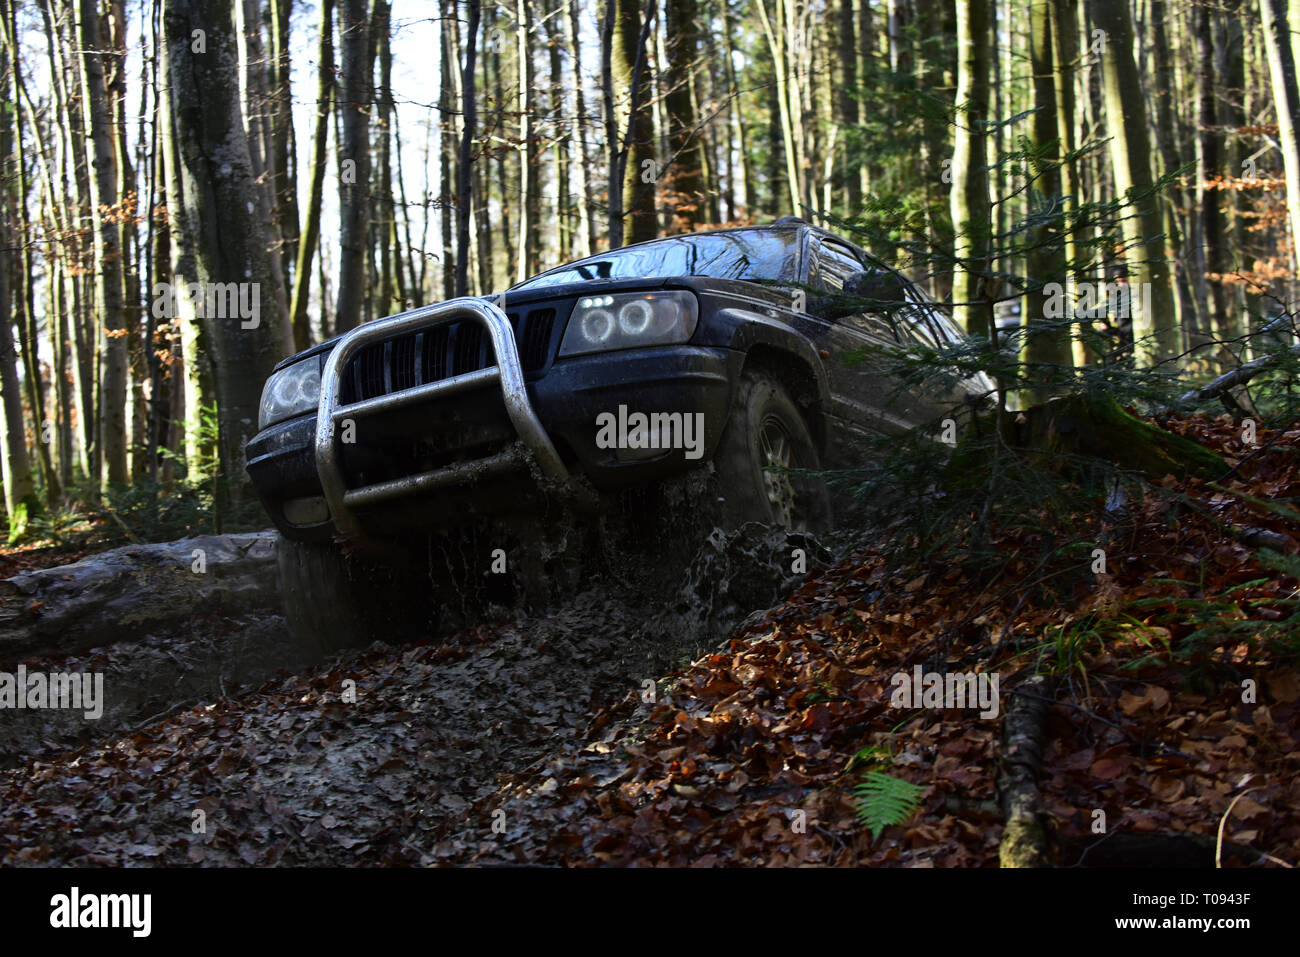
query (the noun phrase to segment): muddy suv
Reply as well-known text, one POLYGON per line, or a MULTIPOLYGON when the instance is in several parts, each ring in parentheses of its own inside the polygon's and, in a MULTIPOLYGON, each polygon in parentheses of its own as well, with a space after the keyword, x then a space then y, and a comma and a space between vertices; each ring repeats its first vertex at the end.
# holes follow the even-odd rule
MULTIPOLYGON (((371 322, 280 362, 263 390, 258 432, 247 445, 247 471, 281 537, 281 574, 291 625, 300 630, 340 629, 340 595, 366 590, 346 564, 357 549, 447 528, 505 511, 536 510, 558 501, 598 510, 603 495, 712 466, 720 525, 757 521, 794 528, 824 527, 830 520, 829 496, 817 471, 850 464, 863 436, 909 429, 957 409, 985 383, 963 383, 930 392, 904 391, 859 360, 864 347, 946 342, 959 334, 937 306, 906 280, 859 248, 803 221, 786 219, 772 225, 693 233, 637 244, 554 268, 492 297, 455 299, 371 322)), ((364 607, 345 610, 367 620, 364 607)))

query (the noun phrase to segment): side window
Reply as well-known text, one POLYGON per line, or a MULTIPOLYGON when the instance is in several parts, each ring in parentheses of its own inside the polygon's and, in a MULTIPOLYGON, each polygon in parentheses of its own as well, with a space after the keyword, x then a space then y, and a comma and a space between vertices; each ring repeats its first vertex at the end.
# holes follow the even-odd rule
POLYGON ((960 336, 956 328, 944 314, 939 306, 920 293, 908 291, 908 308, 903 312, 904 324, 909 334, 919 342, 933 348, 939 348, 958 341, 960 336))
POLYGON ((862 271, 862 264, 849 248, 838 243, 822 240, 817 245, 816 261, 817 267, 813 279, 813 284, 824 291, 831 293, 837 293, 842 291, 847 280, 853 275, 862 271))
MULTIPOLYGON (((864 273, 864 263, 850 247, 830 240, 820 240, 815 261, 818 267, 812 278, 813 285, 832 295, 843 291, 849 279, 864 273)), ((901 341, 893 309, 882 308, 877 310, 863 311, 844 316, 837 321, 873 338, 891 343, 901 341)))

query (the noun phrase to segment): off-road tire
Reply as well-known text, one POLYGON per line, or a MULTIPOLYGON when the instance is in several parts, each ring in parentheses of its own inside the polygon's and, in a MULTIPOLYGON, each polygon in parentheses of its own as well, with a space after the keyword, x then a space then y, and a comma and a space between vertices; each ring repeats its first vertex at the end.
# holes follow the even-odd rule
POLYGON ((831 522, 830 499, 823 479, 815 474, 821 467, 817 447, 804 418, 783 385, 773 377, 761 371, 749 370, 742 374, 731 412, 713 459, 718 485, 722 522, 731 529, 753 520, 777 527, 816 532, 827 530, 831 522), (770 465, 782 466, 793 471, 766 468, 770 465))
POLYGON ((345 648, 365 647, 376 641, 394 642, 409 639, 415 623, 422 597, 401 586, 408 576, 398 569, 363 560, 333 542, 305 543, 279 536, 277 547, 277 558, 284 613, 290 631, 301 646, 329 654, 345 648))

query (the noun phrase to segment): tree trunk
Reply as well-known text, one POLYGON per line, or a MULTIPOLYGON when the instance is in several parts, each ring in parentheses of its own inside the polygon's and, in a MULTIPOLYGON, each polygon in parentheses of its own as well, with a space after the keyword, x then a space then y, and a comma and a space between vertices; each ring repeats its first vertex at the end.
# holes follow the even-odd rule
MULTIPOLYGON (((37 457, 46 503, 52 507, 61 495, 60 483, 51 455, 54 436, 48 421, 40 366, 39 333, 36 316, 34 290, 36 273, 32 258, 33 237, 28 204, 29 187, 23 118, 20 110, 14 109, 12 117, 15 167, 13 181, 16 188, 15 220, 11 227, 11 239, 16 228, 17 247, 22 251, 18 261, 18 290, 14 302, 21 314, 18 324, 25 373, 24 382, 35 428, 37 457)), ((10 102, 16 106, 25 98, 16 11, 11 0, 4 0, 5 43, 8 49, 12 97, 10 102)))
POLYGON ((372 12, 372 41, 376 44, 380 76, 378 95, 378 184, 376 202, 380 216, 377 226, 379 259, 379 283, 378 316, 386 316, 401 311, 396 268, 397 223, 392 181, 394 104, 391 87, 392 60, 391 47, 391 6, 388 0, 375 0, 372 12))
MULTIPOLYGON (((1081 271, 1081 228, 1076 218, 1081 189, 1078 160, 1070 158, 1075 149, 1076 100, 1075 91, 1076 60, 1078 56, 1078 34, 1073 8, 1064 0, 1051 0, 1050 11, 1056 109, 1056 133, 1061 161, 1060 175, 1062 199, 1062 236, 1066 275, 1064 280, 1072 300, 1073 286, 1081 271)), ((1076 317, 1072 326, 1073 358, 1075 366, 1083 366, 1097 359, 1095 350, 1087 343, 1081 319, 1076 317)))
POLYGON ((317 112, 312 145, 313 166, 310 179, 308 207, 298 245, 291 310, 294 348, 300 350, 307 348, 312 339, 308 311, 308 305, 313 261, 319 241, 322 203, 326 172, 329 123, 334 85, 333 0, 321 0, 319 29, 318 80, 317 112))
POLYGON ((61 16, 56 16, 52 0, 46 0, 41 9, 48 41, 49 65, 59 115, 67 118, 66 126, 59 130, 61 192, 67 199, 64 215, 67 237, 65 255, 72 268, 65 270, 65 302, 68 309, 73 385, 73 405, 79 438, 76 444, 79 466, 83 475, 89 477, 97 474, 96 456, 97 414, 93 386, 93 345, 89 344, 85 268, 91 259, 87 247, 89 212, 89 178, 85 163, 83 114, 80 105, 81 88, 79 58, 69 52, 76 45, 68 36, 74 32, 72 4, 65 4, 61 16), (69 172, 72 177, 72 189, 67 188, 69 172))
POLYGON ((771 56, 775 78, 775 97, 776 117, 779 122, 785 162, 785 172, 791 196, 789 210, 793 215, 803 215, 806 202, 806 194, 799 157, 792 103, 791 81, 787 53, 790 37, 780 14, 787 9, 788 0, 776 0, 775 16, 769 15, 767 5, 769 0, 758 0, 758 11, 771 56))
POLYGON ((110 55, 106 62, 112 66, 105 81, 113 117, 115 161, 118 177, 117 195, 122 199, 121 222, 124 327, 127 331, 128 368, 129 374, 125 415, 129 456, 129 475, 140 476, 147 472, 146 458, 148 417, 145 398, 146 366, 146 350, 141 320, 143 297, 140 277, 138 184, 128 139, 126 71, 128 46, 126 13, 122 0, 110 0, 108 16, 110 55))
POLYGON ((244 443, 257 431, 261 386, 288 346, 274 317, 261 316, 261 290, 271 288, 273 264, 255 199, 258 188, 243 131, 242 109, 238 94, 236 39, 229 7, 220 0, 168 0, 164 19, 172 128, 179 164, 176 177, 179 195, 173 215, 173 240, 193 252, 193 276, 176 269, 175 283, 197 281, 205 293, 202 326, 214 365, 219 427, 220 462, 225 480, 217 495, 238 500, 247 484, 243 455, 244 443), (214 295, 221 288, 238 290, 239 307, 231 317, 231 298, 214 295), (192 46, 195 29, 206 39, 201 52, 192 46))
POLYGON ((734 157, 735 167, 731 173, 733 190, 738 190, 744 199, 737 199, 730 211, 731 221, 738 221, 752 215, 755 200, 753 168, 749 155, 746 125, 741 116, 740 95, 733 55, 733 20, 730 5, 724 1, 722 5, 723 31, 722 48, 725 64, 725 75, 728 87, 728 117, 731 133, 730 154, 734 157))
POLYGON ((1105 106, 1111 140, 1110 150, 1116 191, 1136 207, 1122 221, 1131 298, 1135 358, 1140 366, 1149 366, 1178 353, 1180 345, 1168 264, 1164 260, 1163 222, 1160 211, 1160 197, 1152 191, 1151 154, 1145 111, 1134 102, 1134 91, 1142 89, 1133 55, 1134 34, 1125 0, 1093 0, 1095 23, 1105 32, 1106 40, 1102 63, 1105 106))
POLYGON ((290 29, 293 0, 269 0, 271 35, 271 76, 270 97, 275 203, 278 214, 277 221, 283 244, 281 266, 287 284, 295 279, 300 237, 300 215, 297 184, 296 142, 292 112, 290 29))
POLYGON ((578 3, 568 3, 568 10, 564 17, 564 44, 571 68, 572 84, 576 114, 576 127, 574 134, 578 149, 576 168, 578 199, 577 207, 578 223, 577 236, 574 246, 574 255, 580 258, 593 254, 597 243, 595 220, 591 208, 590 151, 587 133, 588 115, 581 66, 581 36, 578 15, 578 3))
POLYGON ((647 77, 648 41, 653 16, 654 0, 639 10, 636 0, 613 0, 617 11, 617 34, 614 45, 614 68, 619 96, 627 101, 622 142, 622 193, 626 210, 626 237, 628 242, 635 243, 657 238, 658 233, 656 204, 659 167, 654 153, 655 131, 652 111, 648 104, 649 82, 647 77))
MULTIPOLYGON (((9 540, 11 544, 20 537, 25 519, 24 512, 34 514, 39 507, 26 444, 20 381, 13 339, 11 277, 12 272, 11 251, 14 247, 13 232, 8 203, 0 203, 0 401, 0 431, 3 442, 4 465, 3 472, 5 504, 9 523, 9 540)), ((7 168, 12 162, 13 143, 12 113, 0 110, 0 159, 7 168)), ((9 58, 7 46, 0 53, 0 68, 6 72, 16 68, 9 58)))
POLYGON ((1300 141, 1296 138, 1300 132, 1300 94, 1297 90, 1296 68, 1288 30, 1287 0, 1259 0, 1259 4, 1278 128, 1278 137, 1283 157, 1287 191, 1287 204, 1291 229, 1293 267, 1300 271, 1300 141))
POLYGON ((462 71, 462 110, 463 122, 458 169, 457 271, 456 276, 456 296, 466 296, 469 288, 470 235, 476 214, 473 190, 473 147, 477 125, 476 58, 481 0, 467 0, 468 20, 462 71))
POLYGON ((956 100, 958 108, 952 163, 950 202, 952 223, 955 231, 953 306, 954 316, 968 334, 988 337, 992 323, 993 302, 984 278, 990 269, 991 209, 988 191, 987 146, 989 51, 989 0, 969 0, 957 4, 958 66, 956 100))
MULTIPOLYGON (((1166 15, 1170 0, 1151 0, 1151 34, 1154 64, 1152 98, 1155 104, 1158 155, 1164 172, 1171 172, 1184 165, 1179 158, 1179 149, 1171 100, 1177 89, 1169 46, 1169 28, 1166 15)), ((1164 225, 1165 257, 1171 261, 1171 279, 1175 292, 1174 301, 1176 321, 1181 334, 1180 347, 1185 350, 1206 331, 1200 328, 1196 301, 1192 293, 1194 283, 1188 272, 1187 258, 1184 254, 1184 228, 1179 215, 1182 204, 1182 187, 1175 180, 1160 198, 1160 207, 1164 225)))
POLYGON ((665 100, 669 158, 664 170, 671 196, 669 233, 692 232, 703 219, 704 203, 703 150, 696 128, 698 120, 691 92, 690 78, 698 59, 699 32, 697 22, 698 13, 695 0, 666 0, 666 31, 668 39, 668 89, 665 100))
POLYGON ((335 330, 342 334, 359 324, 366 287, 366 250, 369 228, 369 189, 371 168, 368 120, 371 100, 371 70, 368 13, 365 0, 340 0, 339 7, 342 54, 342 84, 340 106, 343 117, 343 130, 339 162, 340 256, 335 330))
POLYGON ((1022 324, 1025 330, 1022 354, 1028 378, 1045 383, 1042 389, 1032 388, 1036 400, 1048 399, 1054 381, 1059 382, 1063 371, 1073 365, 1068 325, 1062 325, 1062 318, 1045 316, 1045 283, 1064 283, 1068 278, 1061 234, 1062 217, 1051 210, 1061 197, 1061 178, 1058 164, 1057 107, 1055 99, 1053 40, 1051 29, 1051 0, 1035 0, 1030 9, 1030 31, 1032 83, 1035 111, 1031 126, 1031 143, 1036 152, 1046 151, 1033 171, 1036 175, 1033 193, 1043 205, 1030 211, 1033 216, 1052 217, 1029 233, 1026 267, 1030 281, 1023 301, 1022 324))
POLYGON ((266 56, 262 39, 261 0, 242 0, 235 8, 236 35, 242 68, 241 75, 248 111, 245 117, 245 130, 255 186, 254 200, 262 225, 262 233, 268 245, 270 270, 269 284, 262 291, 262 309, 267 312, 266 321, 277 323, 284 342, 291 342, 293 338, 283 260, 284 251, 279 226, 270 103, 267 87, 266 56))
MULTIPOLYGON (((838 55, 842 71, 837 101, 839 123, 845 128, 841 179, 845 193, 846 212, 850 217, 858 214, 862 200, 862 182, 856 167, 857 138, 853 129, 859 122, 856 24, 853 0, 839 0, 838 41, 838 55)), ((958 26, 958 80, 957 103, 964 102, 960 76, 963 38, 962 25, 964 20, 979 16, 978 8, 982 9, 987 21, 987 0, 977 0, 971 5, 961 2, 957 3, 958 26)), ((984 66, 981 77, 972 79, 984 86, 985 113, 987 109, 987 52, 988 44, 987 23, 981 43, 984 54, 984 66)), ((960 143, 963 124, 958 123, 957 138, 960 143)), ((954 291, 954 302, 959 300, 954 291)))
POLYGON ((104 485, 119 485, 128 482, 125 409, 127 380, 127 331, 123 299, 122 251, 120 228, 109 211, 118 205, 117 180, 111 117, 106 88, 96 0, 80 0, 80 33, 82 52, 83 106, 86 126, 91 134, 87 143, 94 173, 90 180, 90 195, 97 240, 98 309, 101 321, 96 331, 104 338, 99 424, 101 448, 100 482, 104 485))
POLYGON ((1156 482, 1171 474, 1179 478, 1191 476, 1211 481, 1222 478, 1229 468, 1219 456, 1193 441, 1143 422, 1126 412, 1111 398, 1074 393, 1027 409, 1013 420, 1007 415, 1004 428, 1012 445, 1032 452, 1045 453, 1049 463, 1068 463, 1076 456, 1101 459, 1135 471, 1156 482))
POLYGON ((454 31, 455 3, 451 0, 444 0, 443 7, 444 14, 440 24, 441 55, 439 105, 440 112, 439 135, 439 222, 441 250, 438 260, 440 265, 439 294, 442 299, 452 298, 455 288, 455 274, 453 262, 452 198, 454 193, 453 176, 453 160, 456 149, 454 116, 455 108, 454 84, 453 80, 455 55, 454 31))

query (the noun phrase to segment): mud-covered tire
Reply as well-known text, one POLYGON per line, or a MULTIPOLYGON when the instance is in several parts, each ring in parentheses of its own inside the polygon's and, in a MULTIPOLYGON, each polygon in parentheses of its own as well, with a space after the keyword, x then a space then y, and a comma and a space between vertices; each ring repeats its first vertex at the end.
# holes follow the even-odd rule
POLYGON ((345 553, 334 542, 305 543, 279 536, 277 544, 277 558, 283 607, 287 625, 299 645, 328 654, 346 648, 364 647, 376 641, 399 641, 407 638, 412 619, 412 601, 416 596, 402 593, 397 570, 366 562, 345 553))
POLYGON ((742 374, 728 421, 713 459, 721 502, 721 520, 731 529, 753 520, 777 527, 816 532, 829 528, 831 520, 830 500, 823 478, 814 474, 822 468, 816 444, 801 413, 780 381, 761 371, 749 370, 742 374))

